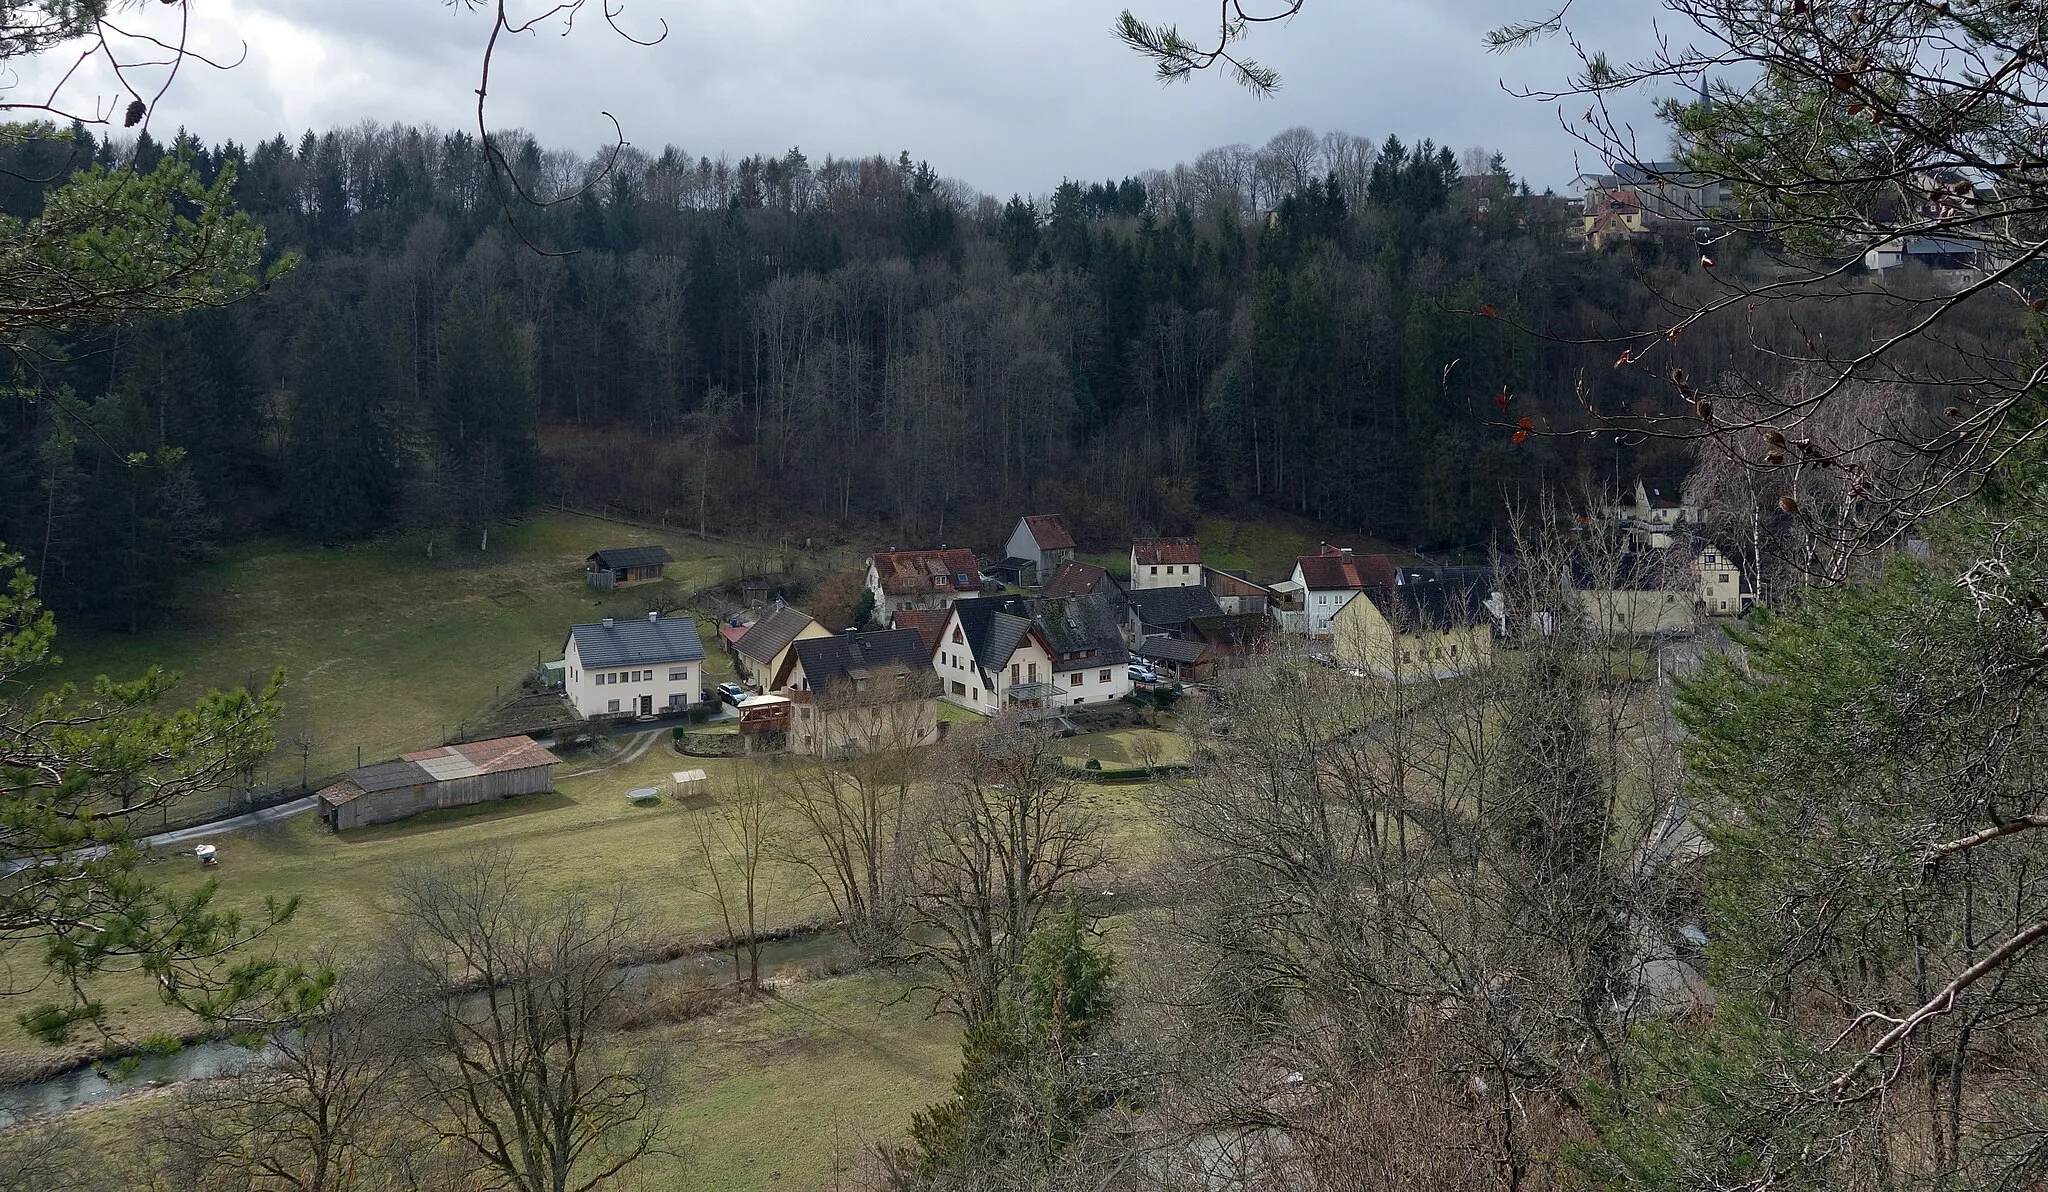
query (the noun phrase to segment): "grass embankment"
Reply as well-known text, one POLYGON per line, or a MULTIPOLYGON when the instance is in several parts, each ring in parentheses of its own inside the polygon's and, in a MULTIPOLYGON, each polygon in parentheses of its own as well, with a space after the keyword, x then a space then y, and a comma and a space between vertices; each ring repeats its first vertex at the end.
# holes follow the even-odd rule
MULTIPOLYGON (((317 549, 274 541, 246 544, 188 578, 177 594, 178 622, 172 627, 138 635, 81 633, 60 627, 58 651, 64 661, 42 675, 43 681, 88 683, 99 673, 129 679, 155 664, 184 674, 183 694, 261 682, 279 665, 287 670, 286 708, 268 780, 296 782, 303 767, 292 739, 308 733, 313 743, 304 768, 315 777, 366 762, 441 743, 443 733, 486 712, 496 695, 512 696, 539 658, 559 659, 569 624, 674 607, 686 593, 720 578, 733 557, 725 546, 588 518, 550 513, 494 533, 488 555, 439 544, 430 562, 421 538, 317 549), (599 548, 629 544, 665 544, 675 556, 667 581, 606 592, 583 585, 584 558, 599 548)), ((731 677, 710 626, 702 624, 713 683, 731 677)))

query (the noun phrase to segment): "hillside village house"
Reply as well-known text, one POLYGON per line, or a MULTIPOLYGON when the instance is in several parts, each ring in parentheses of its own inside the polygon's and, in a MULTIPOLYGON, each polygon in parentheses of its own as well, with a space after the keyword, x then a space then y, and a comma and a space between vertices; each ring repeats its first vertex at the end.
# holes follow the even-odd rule
POLYGON ((1063 706, 1107 703, 1123 697, 1132 689, 1128 672, 1129 654, 1121 632, 1121 609, 1105 595, 1040 599, 1033 621, 1052 656, 1053 682, 1065 690, 1056 703, 1063 706))
POLYGON ((1491 663, 1495 619, 1488 604, 1490 584, 1472 583, 1458 576, 1440 580, 1425 572, 1405 571, 1394 586, 1368 588, 1342 606, 1332 620, 1333 652, 1340 663, 1398 682, 1450 677, 1472 672, 1491 663))
POLYGON ((938 686, 925 645, 916 629, 902 628, 797 639, 773 680, 776 691, 794 704, 788 744, 797 752, 819 757, 833 757, 926 745, 939 739, 934 697, 938 686))
POLYGON ((1130 552, 1130 588, 1134 590, 1181 586, 1201 586, 1204 581, 1204 570, 1199 540, 1194 538, 1150 538, 1134 540, 1130 552))
POLYGON ((950 617, 947 609, 904 609, 897 611, 887 627, 899 629, 908 628, 920 633, 928 655, 937 648, 939 637, 950 617))
POLYGON ((660 546, 639 546, 623 548, 609 548, 595 552, 586 559, 586 582, 589 586, 604 588, 659 581, 665 577, 665 566, 673 560, 669 550, 660 546))
POLYGON ((1690 635, 1695 629, 1695 600, 1682 572, 1685 562, 1660 552, 1633 551, 1606 557, 1582 556, 1571 563, 1567 577, 1589 626, 1598 634, 1640 638, 1690 635))
POLYGON ((1636 483, 1632 497, 1602 511, 1605 517, 1621 526, 1634 545, 1660 550, 1672 547, 1689 527, 1700 524, 1705 518, 1702 510, 1666 495, 1661 488, 1650 488, 1640 478, 1636 483))
POLYGON ((1025 586, 1039 584, 1059 570, 1062 565, 1073 560, 1076 543, 1059 517, 1052 515, 1027 515, 1019 520, 1006 543, 1006 563, 1017 562, 1030 564, 1020 579, 1025 586))
POLYGON ((1036 709, 1055 706, 1065 692, 1054 684, 1054 652, 1021 603, 1013 600, 993 599, 955 603, 942 633, 931 664, 942 685, 941 698, 960 707, 988 716, 1007 710, 1036 709))
POLYGON ((317 805, 322 823, 337 831, 370 824, 392 822, 432 809, 464 806, 552 790, 557 757, 524 735, 406 753, 400 760, 351 769, 343 778, 318 792, 317 805))
POLYGON ((1395 586, 1394 567, 1384 554, 1361 554, 1325 543, 1316 555, 1298 557, 1291 581, 1299 590, 1303 615, 1298 631, 1317 637, 1329 637, 1334 617, 1353 597, 1370 588, 1395 586))
POLYGON ((1746 588, 1738 560, 1730 553, 1710 543, 1701 548, 1695 560, 1695 568, 1698 578, 1698 595, 1701 609, 1709 615, 1719 616, 1740 615, 1754 600, 1754 593, 1746 588))
POLYGON ((686 616, 665 618, 651 611, 645 620, 605 618, 601 623, 573 625, 564 648, 565 690, 578 716, 585 718, 626 715, 646 716, 670 709, 687 708, 705 695, 704 650, 694 619, 686 616))
POLYGON ((766 690, 765 686, 781 668, 795 641, 831 636, 831 632, 808 614, 778 602, 733 641, 732 652, 736 669, 744 681, 766 690))
POLYGON ((874 598, 876 623, 891 624, 896 613, 903 609, 944 609, 958 600, 978 597, 983 593, 978 561, 973 551, 962 548, 877 553, 868 560, 867 588, 874 598))

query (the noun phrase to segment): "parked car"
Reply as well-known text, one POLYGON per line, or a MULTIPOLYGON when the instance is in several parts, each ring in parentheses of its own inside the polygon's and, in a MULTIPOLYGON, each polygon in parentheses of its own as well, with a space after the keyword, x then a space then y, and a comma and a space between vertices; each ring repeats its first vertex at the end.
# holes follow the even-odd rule
POLYGON ((717 691, 719 699, 723 702, 736 707, 750 695, 746 688, 737 683, 731 682, 718 684, 717 691))
POLYGON ((1138 663, 1128 663, 1127 668, 1127 677, 1134 682, 1156 683, 1161 681, 1160 676, 1149 667, 1138 663))

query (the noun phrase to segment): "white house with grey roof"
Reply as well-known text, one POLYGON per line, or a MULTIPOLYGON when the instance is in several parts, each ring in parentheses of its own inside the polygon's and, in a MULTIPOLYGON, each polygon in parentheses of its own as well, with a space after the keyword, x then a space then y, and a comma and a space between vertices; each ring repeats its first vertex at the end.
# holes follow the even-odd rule
POLYGON ((686 616, 664 618, 652 611, 644 621, 604 619, 601 623, 572 625, 564 650, 565 689, 578 715, 584 718, 607 716, 650 716, 666 710, 685 708, 705 698, 704 648, 693 618, 686 616))
POLYGON ((954 603, 933 650, 932 664, 941 684, 941 698, 960 707, 990 716, 1006 710, 1032 710, 1058 705, 1064 692, 1055 682, 1054 654, 1024 605, 1013 600, 990 598, 954 603))

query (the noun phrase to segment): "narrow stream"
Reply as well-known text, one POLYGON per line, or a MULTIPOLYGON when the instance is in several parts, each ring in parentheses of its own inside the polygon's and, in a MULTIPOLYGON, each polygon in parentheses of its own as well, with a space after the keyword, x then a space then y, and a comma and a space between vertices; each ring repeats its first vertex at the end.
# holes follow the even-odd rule
MULTIPOLYGON (((60 1114, 139 1091, 241 1072, 263 1062, 275 1048, 252 1049, 224 1039, 192 1043, 173 1053, 141 1055, 126 1063, 80 1068, 42 1081, 0 1086, 0 1128, 15 1126, 31 1119, 60 1114)), ((654 981, 666 978, 697 978, 709 983, 732 977, 731 952, 696 952, 670 960, 633 966, 626 970, 625 996, 630 998, 654 981)), ((762 947, 763 977, 780 970, 811 966, 844 957, 842 938, 837 932, 823 932, 765 943, 762 947)))

